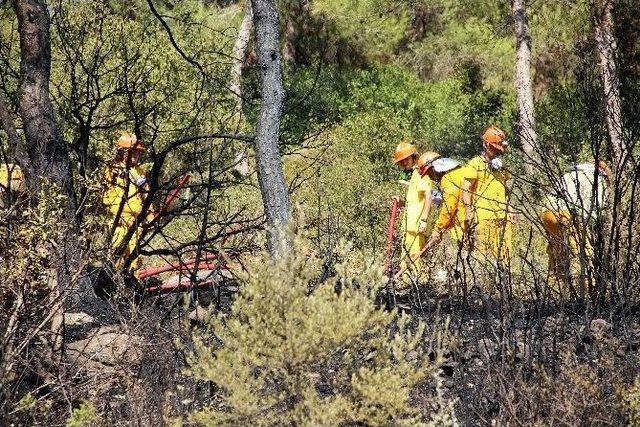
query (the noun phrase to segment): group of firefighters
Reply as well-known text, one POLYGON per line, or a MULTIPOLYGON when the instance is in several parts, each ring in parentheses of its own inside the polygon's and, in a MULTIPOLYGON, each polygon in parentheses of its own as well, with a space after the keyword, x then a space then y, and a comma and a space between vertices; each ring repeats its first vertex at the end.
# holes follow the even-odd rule
MULTIPOLYGON (((393 154, 395 163, 400 167, 403 180, 409 186, 404 200, 396 199, 405 209, 403 224, 404 237, 403 266, 401 272, 419 273, 421 269, 421 258, 430 252, 441 241, 444 234, 448 232, 456 247, 494 260, 509 261, 512 249, 512 229, 516 217, 509 202, 508 180, 512 177, 503 166, 501 157, 509 147, 505 132, 495 126, 490 126, 481 136, 482 152, 464 164, 431 151, 419 155, 415 145, 403 140, 393 154), (429 236, 429 214, 433 205, 441 205, 429 236)), ((539 215, 548 243, 549 271, 556 281, 567 283, 571 278, 571 260, 581 255, 584 260, 592 258, 593 250, 589 237, 578 230, 587 230, 605 207, 607 187, 611 174, 605 162, 590 162, 576 165, 555 182, 539 215)), ((139 220, 149 188, 148 180, 139 160, 146 147, 132 133, 124 132, 116 142, 116 156, 105 172, 106 187, 103 197, 103 203, 112 218, 113 230, 111 243, 113 250, 118 252, 116 267, 123 267, 126 259, 130 263, 129 270, 135 272, 140 266, 140 259, 134 255, 145 226, 153 222, 157 213, 151 204, 143 221, 139 220)), ((22 172, 17 165, 5 164, 0 166, 0 201, 11 190, 24 189, 22 172)))
MULTIPOLYGON (((151 223, 156 217, 156 211, 151 203, 143 222, 138 219, 143 210, 145 200, 149 190, 149 183, 145 172, 140 165, 140 159, 145 150, 143 143, 137 139, 133 133, 125 132, 116 140, 116 151, 114 160, 108 165, 104 173, 105 188, 102 199, 103 204, 108 212, 113 226, 111 242, 112 249, 117 252, 115 268, 125 268, 134 273, 141 267, 141 259, 134 254, 145 227, 151 223), (126 262, 130 262, 128 266, 124 266, 126 262)), ((0 164, 0 207, 11 204, 12 199, 17 199, 26 189, 22 170, 18 165, 11 163, 0 164)))
MULTIPOLYGON (((509 186, 510 174, 503 166, 501 157, 509 147, 505 132, 495 126, 490 126, 481 136, 482 152, 464 164, 431 151, 419 155, 415 146, 405 140, 400 143, 393 154, 395 163, 401 168, 401 183, 409 178, 405 201, 396 198, 405 209, 402 226, 404 234, 402 267, 396 277, 401 277, 404 272, 418 274, 422 272, 421 258, 430 253, 448 231, 456 249, 475 254, 486 260, 501 261, 508 265, 512 250, 512 235, 516 217, 509 200, 509 186), (429 214, 433 206, 439 204, 440 208, 429 236, 429 214)), ((548 242, 547 251, 551 279, 560 284, 567 284, 576 275, 571 262, 579 257, 589 263, 593 256, 593 248, 588 230, 605 208, 608 182, 611 175, 606 163, 591 161, 574 166, 554 183, 545 200, 543 209, 538 214, 548 242)))

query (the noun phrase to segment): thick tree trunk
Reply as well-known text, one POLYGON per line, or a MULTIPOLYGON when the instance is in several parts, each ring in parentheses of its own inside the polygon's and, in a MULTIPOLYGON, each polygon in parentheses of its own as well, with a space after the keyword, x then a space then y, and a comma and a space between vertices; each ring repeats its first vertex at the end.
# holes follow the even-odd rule
POLYGON ((75 205, 69 158, 66 145, 58 128, 49 94, 50 63, 51 59, 49 25, 49 16, 44 1, 36 0, 12 0, 18 19, 18 26, 20 37, 21 67, 19 93, 19 113, 22 120, 26 142, 26 149, 30 164, 26 166, 31 174, 31 188, 37 187, 37 176, 47 177, 54 183, 60 186, 65 195, 69 196, 70 202, 75 205))
POLYGON ((535 118, 531 72, 531 39, 529 31, 528 19, 526 11, 526 0, 512 0, 512 12, 515 28, 516 50, 516 70, 515 79, 517 95, 518 110, 519 116, 517 130, 518 134, 526 159, 525 163, 529 172, 533 171, 534 167, 537 163, 537 134, 535 128, 535 118))
POLYGON ((596 44, 599 60, 599 67, 603 85, 605 110, 605 119, 614 158, 614 166, 616 170, 622 166, 628 154, 628 150, 624 142, 622 132, 623 126, 620 99, 619 82, 616 60, 617 46, 613 31, 613 22, 612 11, 614 0, 593 0, 591 9, 594 23, 596 44))
POLYGON ((262 103, 257 123, 255 142, 259 182, 267 221, 270 228, 268 232, 268 245, 272 257, 290 248, 291 241, 287 236, 286 229, 290 216, 290 205, 288 189, 285 180, 279 148, 280 122, 285 94, 282 82, 280 49, 279 44, 279 17, 274 0, 251 0, 253 9, 258 59, 262 83, 262 103))
POLYGON ((78 239, 78 226, 76 222, 76 203, 70 161, 67 147, 57 124, 49 92, 50 65, 51 61, 50 32, 50 23, 46 3, 42 0, 12 0, 13 7, 17 16, 21 55, 20 80, 18 94, 19 114, 24 130, 25 148, 28 164, 21 165, 27 170, 27 184, 34 194, 41 189, 41 177, 57 187, 66 198, 63 219, 69 227, 60 242, 56 242, 57 257, 51 261, 57 271, 57 284, 62 295, 67 295, 74 285, 73 277, 78 267, 79 244, 78 239))

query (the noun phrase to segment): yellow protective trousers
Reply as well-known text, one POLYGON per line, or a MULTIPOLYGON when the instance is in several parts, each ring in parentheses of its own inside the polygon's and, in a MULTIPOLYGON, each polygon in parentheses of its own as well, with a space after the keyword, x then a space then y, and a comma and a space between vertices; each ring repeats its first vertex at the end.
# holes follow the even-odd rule
MULTIPOLYGON (((112 216, 112 223, 117 219, 117 223, 112 237, 111 246, 114 250, 120 247, 129 231, 142 211, 145 195, 148 189, 146 185, 139 187, 136 183, 139 179, 144 178, 144 171, 139 167, 128 167, 122 163, 108 168, 105 172, 105 180, 108 186, 103 196, 103 202, 112 216)), ((116 262, 116 267, 121 268, 125 262, 137 248, 143 231, 142 227, 137 227, 127 242, 125 249, 116 262)), ((142 263, 140 257, 135 257, 130 263, 130 270, 134 272, 140 268, 142 263)), ((147 222, 151 221, 155 215, 154 211, 151 207, 146 218, 147 222)))
POLYGON ((512 249, 512 223, 505 219, 486 219, 480 221, 475 225, 476 229, 476 236, 475 249, 482 255, 493 260, 500 260, 507 264, 510 260, 512 249))
POLYGON ((549 275, 553 282, 566 286, 570 284, 572 278, 578 277, 580 268, 579 258, 582 247, 585 264, 588 268, 592 267, 594 251, 589 234, 580 240, 578 230, 580 224, 575 224, 575 220, 568 211, 562 210, 558 211, 550 210, 545 210, 541 215, 541 220, 548 240, 547 249, 549 275))
MULTIPOLYGON (((130 228, 135 224, 136 216, 122 215, 114 231, 111 245, 113 250, 119 248, 122 244, 130 228)), ((126 259, 130 258, 131 254, 136 250, 142 233, 142 227, 137 227, 126 244, 126 248, 116 262, 116 267, 122 268, 126 259)), ((135 272, 137 270, 141 267, 142 262, 139 256, 137 256, 131 260, 130 270, 135 272)))
POLYGON ((421 250, 426 243, 426 236, 424 233, 410 232, 405 232, 404 236, 402 260, 402 266, 415 273, 419 273, 421 270, 421 260, 419 256, 421 250))

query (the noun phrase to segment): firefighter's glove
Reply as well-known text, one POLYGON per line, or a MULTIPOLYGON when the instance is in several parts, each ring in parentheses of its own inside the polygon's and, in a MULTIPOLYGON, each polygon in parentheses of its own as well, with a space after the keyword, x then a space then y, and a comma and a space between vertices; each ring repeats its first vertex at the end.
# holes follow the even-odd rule
POLYGON ((431 192, 432 202, 433 204, 437 206, 441 205, 441 204, 443 201, 443 197, 442 193, 439 189, 435 189, 431 192))

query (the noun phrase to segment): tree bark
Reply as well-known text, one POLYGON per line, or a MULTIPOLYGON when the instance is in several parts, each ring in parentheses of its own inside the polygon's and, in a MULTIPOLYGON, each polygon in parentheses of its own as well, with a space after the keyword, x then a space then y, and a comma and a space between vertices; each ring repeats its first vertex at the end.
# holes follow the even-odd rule
POLYGON ((251 0, 253 9, 258 61, 262 83, 262 102, 256 128, 255 146, 259 181, 268 227, 268 245, 272 258, 276 258, 282 251, 288 251, 292 245, 286 229, 290 216, 290 203, 288 189, 285 180, 279 148, 280 122, 285 94, 282 81, 281 60, 279 45, 279 17, 274 0, 251 0))
POLYGON ((29 158, 28 170, 31 174, 31 188, 37 188, 39 176, 46 177, 59 186, 65 195, 69 196, 71 202, 75 205, 69 158, 66 145, 58 128, 49 94, 49 84, 51 55, 48 10, 43 0, 13 0, 13 6, 18 18, 18 28, 20 36, 20 51, 21 55, 20 80, 18 95, 19 105, 19 113, 23 123, 27 154, 29 158))
POLYGON ((537 162, 537 134, 535 128, 535 116, 532 85, 531 70, 531 40, 526 9, 526 0, 512 0, 511 4, 514 23, 516 44, 516 70, 515 79, 517 95, 518 111, 519 116, 518 118, 517 133, 526 158, 525 164, 527 168, 528 172, 532 172, 537 162))
POLYGON ((9 143, 8 145, 9 151, 9 155, 16 159, 20 165, 24 165, 28 164, 28 157, 25 151, 23 143, 18 134, 14 124, 12 114, 2 94, 0 94, 0 124, 7 134, 9 143))
MULTIPOLYGON (((236 103, 234 107, 234 117, 237 118, 237 125, 240 126, 242 119, 243 97, 241 82, 242 76, 242 70, 248 47, 253 26, 253 10, 251 4, 251 0, 246 0, 244 15, 233 49, 233 54, 231 75, 231 79, 229 88, 236 98, 236 103)), ((237 151, 234 155, 234 170, 244 176, 248 175, 250 171, 246 145, 235 142, 234 146, 237 151)))
POLYGON ((595 30, 595 38, 600 72, 603 86, 605 119, 614 158, 613 164, 615 170, 621 168, 628 154, 628 149, 624 143, 622 132, 623 126, 620 99, 619 80, 616 62, 617 46, 613 31, 613 20, 612 11, 614 0, 593 0, 591 7, 595 30))
POLYGON ((243 20, 239 29, 238 34, 233 49, 233 53, 231 79, 229 88, 237 99, 235 109, 236 113, 242 110, 243 102, 243 97, 241 85, 242 70, 253 27, 253 12, 251 0, 247 0, 245 7, 243 20))
POLYGON ((62 295, 67 295, 74 285, 73 276, 79 266, 78 256, 79 252, 78 227, 76 220, 76 204, 70 160, 66 144, 58 127, 49 93, 50 66, 51 62, 50 23, 46 3, 42 0, 12 0, 12 4, 18 19, 18 28, 20 39, 20 79, 18 93, 18 110, 24 131, 26 157, 21 165, 27 172, 26 176, 28 186, 34 195, 41 189, 41 177, 56 186, 65 197, 64 221, 69 228, 60 241, 55 243, 57 256, 53 260, 57 274, 57 284, 62 295))

